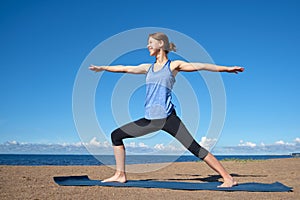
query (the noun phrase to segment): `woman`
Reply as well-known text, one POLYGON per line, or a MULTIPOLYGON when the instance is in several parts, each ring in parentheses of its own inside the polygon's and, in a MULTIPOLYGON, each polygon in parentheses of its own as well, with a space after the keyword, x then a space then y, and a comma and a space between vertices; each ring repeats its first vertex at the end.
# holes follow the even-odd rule
POLYGON ((123 143, 123 139, 137 137, 160 130, 163 130, 169 133, 185 146, 191 153, 203 160, 214 170, 221 175, 224 181, 219 187, 231 187, 237 184, 237 183, 216 158, 204 148, 199 145, 194 139, 176 114, 171 98, 172 87, 175 82, 175 77, 179 71, 189 72, 201 70, 206 70, 216 72, 224 72, 235 73, 242 72, 244 68, 235 66, 233 67, 218 66, 213 64, 201 63, 189 63, 179 60, 171 61, 167 58, 170 51, 176 51, 176 47, 173 43, 169 43, 168 37, 163 33, 158 32, 149 35, 147 47, 151 56, 155 56, 156 60, 154 64, 143 64, 136 66, 97 66, 91 65, 89 69, 96 72, 104 71, 129 73, 136 74, 146 74, 146 90, 145 117, 133 122, 127 124, 113 131, 111 135, 116 163, 116 171, 114 175, 102 182, 119 182, 123 183, 127 181, 125 170, 125 148, 123 143))

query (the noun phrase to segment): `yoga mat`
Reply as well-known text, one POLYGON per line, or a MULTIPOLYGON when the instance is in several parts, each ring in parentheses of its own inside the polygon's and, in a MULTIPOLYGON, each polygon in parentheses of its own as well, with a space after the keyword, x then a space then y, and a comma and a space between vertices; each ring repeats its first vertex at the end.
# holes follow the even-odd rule
POLYGON ((99 186, 122 187, 127 187, 150 188, 159 188, 179 190, 205 190, 228 191, 238 191, 261 192, 285 192, 292 191, 292 187, 288 187, 279 182, 271 183, 273 184, 257 183, 253 182, 249 183, 242 183, 236 186, 229 188, 218 188, 217 186, 221 184, 220 182, 207 182, 203 183, 187 182, 175 182, 163 181, 141 180, 130 180, 125 183, 111 182, 107 183, 103 183, 99 180, 92 180, 88 178, 90 177, 86 176, 72 176, 54 177, 54 181, 61 186, 99 186))

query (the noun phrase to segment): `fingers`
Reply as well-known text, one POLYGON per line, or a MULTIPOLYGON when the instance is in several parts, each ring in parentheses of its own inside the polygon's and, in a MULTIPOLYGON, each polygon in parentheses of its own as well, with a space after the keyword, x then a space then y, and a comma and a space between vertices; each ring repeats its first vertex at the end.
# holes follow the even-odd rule
POLYGON ((93 71, 97 71, 98 69, 96 66, 91 64, 89 68, 89 69, 93 71))
POLYGON ((236 73, 240 72, 243 72, 244 70, 244 68, 242 67, 234 67, 234 71, 233 69, 234 73, 238 74, 236 73))

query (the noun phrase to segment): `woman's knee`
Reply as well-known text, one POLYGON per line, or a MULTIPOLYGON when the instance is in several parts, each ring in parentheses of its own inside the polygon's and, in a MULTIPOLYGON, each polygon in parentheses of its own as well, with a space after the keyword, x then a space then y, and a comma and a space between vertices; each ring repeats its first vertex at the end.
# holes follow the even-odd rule
POLYGON ((116 146, 123 145, 123 140, 122 142, 123 138, 120 136, 122 136, 122 132, 120 128, 119 128, 115 130, 111 133, 111 140, 113 145, 116 146))

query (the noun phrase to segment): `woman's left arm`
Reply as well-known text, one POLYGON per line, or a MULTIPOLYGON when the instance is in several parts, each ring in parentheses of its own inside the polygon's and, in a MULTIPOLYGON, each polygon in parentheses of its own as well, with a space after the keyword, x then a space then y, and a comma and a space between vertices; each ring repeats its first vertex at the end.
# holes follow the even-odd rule
POLYGON ((189 63, 184 61, 176 60, 178 61, 174 61, 176 67, 175 69, 179 71, 181 71, 190 72, 203 70, 215 72, 223 72, 234 73, 243 72, 244 70, 244 68, 243 67, 235 66, 229 67, 225 66, 221 66, 213 64, 205 63, 189 63))

